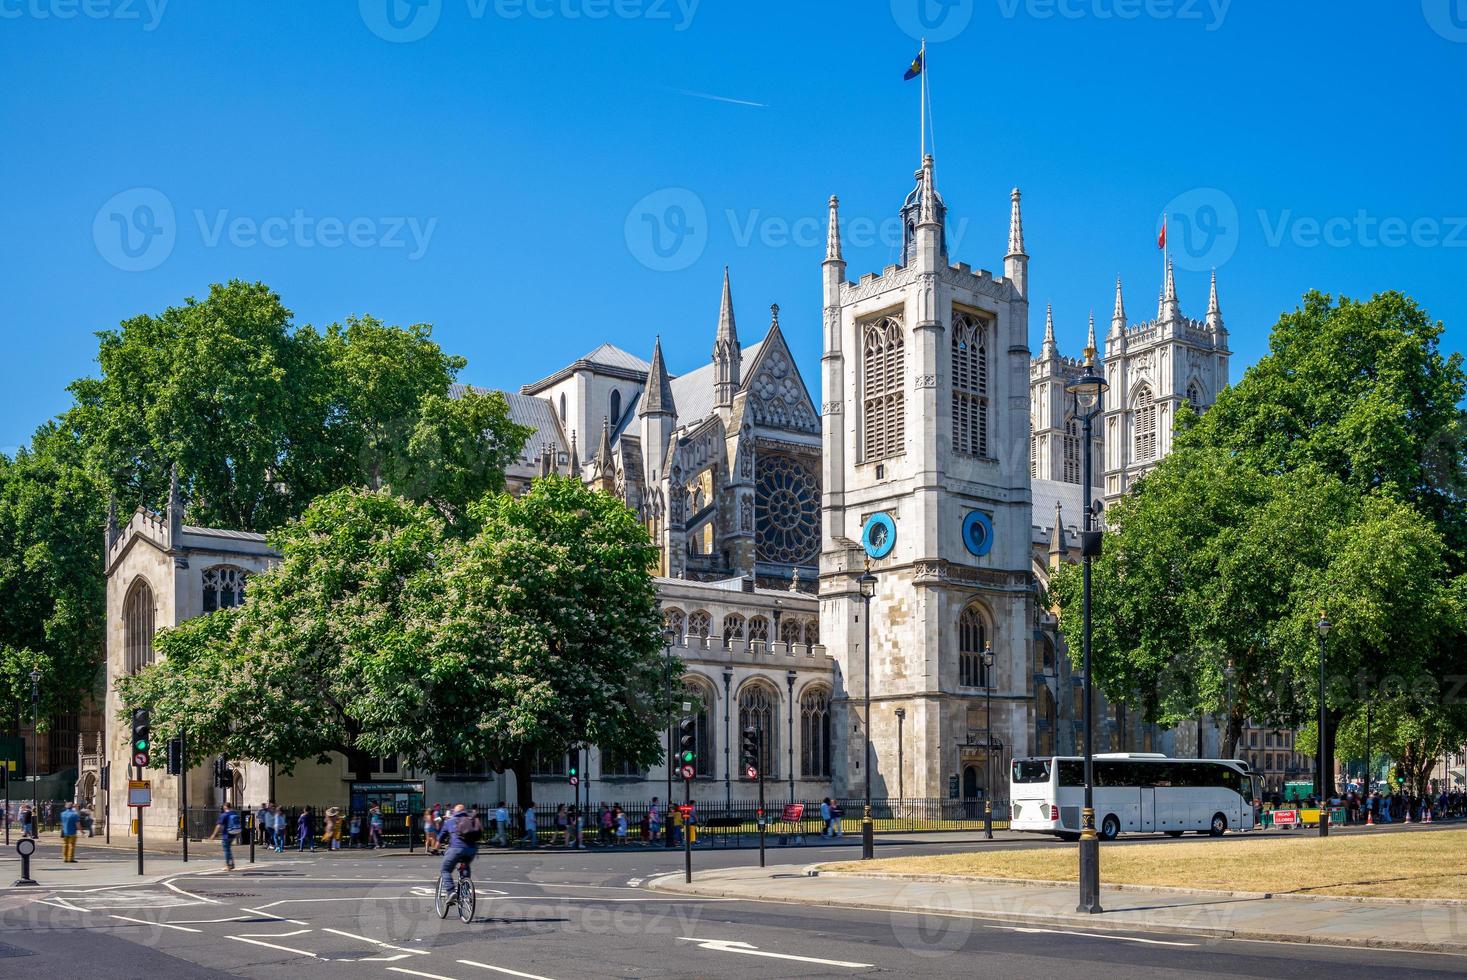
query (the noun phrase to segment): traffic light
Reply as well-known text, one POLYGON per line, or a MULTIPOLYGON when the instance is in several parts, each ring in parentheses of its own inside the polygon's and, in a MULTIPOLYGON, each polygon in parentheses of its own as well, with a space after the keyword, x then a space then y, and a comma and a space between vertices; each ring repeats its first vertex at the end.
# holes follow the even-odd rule
POLYGON ((148 766, 152 744, 150 728, 151 714, 149 709, 142 708, 132 711, 132 765, 143 768, 148 766))
POLYGON ((232 776, 229 770, 228 760, 225 756, 221 755, 214 760, 214 784, 216 788, 232 788, 233 782, 232 776))
POLYGON ((579 752, 576 750, 571 750, 568 754, 567 770, 568 776, 568 783, 572 786, 577 786, 579 782, 579 774, 578 770, 579 752))
POLYGON ((697 722, 695 716, 684 716, 679 723, 680 731, 678 763, 685 778, 690 778, 689 773, 696 773, 697 765, 696 740, 696 728, 697 722))
POLYGON ((181 775, 184 769, 183 751, 184 747, 182 739, 176 737, 169 740, 167 744, 167 774, 172 775, 181 775))
POLYGON ((743 729, 741 733, 740 748, 740 768, 746 778, 753 779, 757 778, 759 773, 760 751, 760 731, 756 728, 751 726, 743 729))

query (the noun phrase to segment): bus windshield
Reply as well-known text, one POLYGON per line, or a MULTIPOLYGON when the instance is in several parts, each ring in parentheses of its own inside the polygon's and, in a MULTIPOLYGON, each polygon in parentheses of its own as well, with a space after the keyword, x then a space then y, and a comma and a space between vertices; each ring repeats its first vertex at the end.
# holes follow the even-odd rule
POLYGON ((1019 784, 1048 783, 1050 779, 1050 759, 1021 759, 1014 760, 1012 769, 1013 773, 1012 781, 1019 784))

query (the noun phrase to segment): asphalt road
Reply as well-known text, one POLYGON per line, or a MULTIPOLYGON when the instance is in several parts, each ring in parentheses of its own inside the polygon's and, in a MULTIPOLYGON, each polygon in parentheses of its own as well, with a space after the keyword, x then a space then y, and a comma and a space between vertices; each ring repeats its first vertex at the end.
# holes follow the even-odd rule
MULTIPOLYGON (((218 977, 379 980, 426 978, 717 977, 847 977, 884 972, 936 977, 1002 976, 1006 979, 1071 977, 1385 975, 1396 978, 1465 975, 1467 956, 1217 940, 1173 934, 1145 935, 1020 928, 965 918, 675 897, 647 890, 646 879, 682 868, 682 853, 655 849, 630 853, 548 851, 486 855, 474 864, 479 907, 473 923, 437 919, 430 894, 436 863, 424 855, 341 853, 267 855, 231 874, 210 867, 157 884, 0 895, 0 976, 17 979, 82 975, 153 980, 218 977)), ((695 868, 752 862, 753 851, 696 852, 695 868)), ((970 840, 893 846, 904 854, 969 849, 970 840)), ((855 856, 849 847, 802 848, 801 859, 814 862, 855 856)))

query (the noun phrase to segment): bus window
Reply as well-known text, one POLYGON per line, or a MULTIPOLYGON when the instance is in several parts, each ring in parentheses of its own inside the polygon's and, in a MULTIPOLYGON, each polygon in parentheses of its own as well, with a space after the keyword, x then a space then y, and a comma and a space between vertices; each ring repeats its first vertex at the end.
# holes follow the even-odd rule
POLYGON ((1027 759, 1013 761, 1013 782, 1017 784, 1022 783, 1049 783, 1051 774, 1050 763, 1049 759, 1027 759))
POLYGON ((1060 786, 1067 787, 1084 786, 1084 769, 1083 762, 1079 760, 1058 760, 1058 782, 1060 786))

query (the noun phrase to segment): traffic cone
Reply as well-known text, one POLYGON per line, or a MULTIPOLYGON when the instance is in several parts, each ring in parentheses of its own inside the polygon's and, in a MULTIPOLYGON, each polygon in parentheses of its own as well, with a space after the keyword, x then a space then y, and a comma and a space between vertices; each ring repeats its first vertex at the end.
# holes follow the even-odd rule
POLYGON ((1373 808, 1367 808, 1367 817, 1366 826, 1374 826, 1373 813, 1373 808))
POLYGON ((1411 814, 1411 808, 1409 804, 1404 807, 1404 823, 1408 824, 1412 823, 1411 814))

